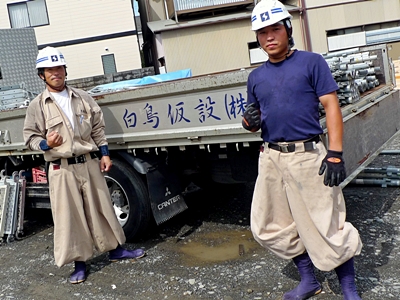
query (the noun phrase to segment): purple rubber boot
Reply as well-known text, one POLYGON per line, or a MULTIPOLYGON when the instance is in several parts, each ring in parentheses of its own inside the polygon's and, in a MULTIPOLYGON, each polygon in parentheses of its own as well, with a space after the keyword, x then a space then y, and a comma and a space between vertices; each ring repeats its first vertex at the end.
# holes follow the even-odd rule
POLYGON ((142 257, 145 256, 145 251, 141 249, 129 250, 122 248, 119 244, 116 249, 109 251, 109 259, 110 261, 115 262, 119 260, 128 259, 137 259, 142 257))
POLYGON ((352 257, 351 259, 347 261, 341 265, 334 269, 338 277, 342 290, 344 296, 344 300, 361 300, 361 297, 358 295, 355 284, 355 277, 354 260, 352 257))
POLYGON ((283 295, 283 300, 303 300, 308 299, 313 296, 318 294, 323 290, 320 284, 317 280, 314 273, 314 266, 310 258, 307 253, 304 253, 292 259, 297 267, 300 274, 301 280, 299 285, 294 289, 288 292, 283 295))
POLYGON ((75 271, 71 274, 70 279, 70 283, 75 284, 77 284, 85 281, 86 279, 86 263, 82 261, 75 261, 75 271))

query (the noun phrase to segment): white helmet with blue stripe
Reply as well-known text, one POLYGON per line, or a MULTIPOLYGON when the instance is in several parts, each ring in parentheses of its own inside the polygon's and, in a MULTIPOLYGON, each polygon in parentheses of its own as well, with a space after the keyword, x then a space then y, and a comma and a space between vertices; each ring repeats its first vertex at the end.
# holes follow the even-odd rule
POLYGON ((276 0, 261 0, 254 8, 252 12, 251 23, 252 21, 252 31, 256 31, 260 29, 277 23, 285 19, 292 19, 292 17, 289 13, 284 5, 280 2, 276 0))
POLYGON ((36 69, 43 68, 49 68, 59 66, 65 66, 66 62, 63 55, 58 49, 49 46, 39 51, 36 62, 36 69))

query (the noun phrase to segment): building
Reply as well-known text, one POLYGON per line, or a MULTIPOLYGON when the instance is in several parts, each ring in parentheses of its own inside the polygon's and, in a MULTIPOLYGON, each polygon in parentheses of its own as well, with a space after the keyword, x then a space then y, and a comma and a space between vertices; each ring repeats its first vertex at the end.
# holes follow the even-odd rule
MULTIPOLYGON (((252 9, 257 0, 167 0, 162 1, 146 0, 139 0, 139 7, 147 14, 141 14, 143 24, 147 23, 148 27, 143 29, 145 60, 154 64, 158 72, 169 72, 188 68, 192 69, 193 75, 198 75, 248 67, 257 64, 266 59, 266 55, 258 49, 255 38, 255 34, 251 30, 250 18, 252 9)), ((400 53, 400 1, 393 0, 281 0, 293 16, 294 37, 297 49, 308 50, 320 53, 378 43, 389 43, 389 55, 394 59, 399 59, 400 53)))
POLYGON ((51 46, 59 48, 65 56, 68 66, 68 80, 137 69, 142 67, 138 34, 136 27, 133 6, 135 0, 103 0, 99 1, 79 0, 9 0, 0 2, 0 29, 13 28, 21 28, 32 27, 35 31, 38 48, 41 49, 47 46, 51 46))
MULTIPOLYGON (((156 73, 171 72, 191 68, 193 76, 250 67, 258 64, 267 59, 267 55, 258 48, 254 34, 251 30, 250 18, 253 7, 260 0, 76 0, 6 0, 0 6, 0 28, 34 28, 39 49, 49 45, 57 47, 64 53, 68 64, 68 80, 110 74, 121 73, 146 67, 154 67, 156 73)), ((398 60, 400 55, 400 0, 281 0, 293 16, 294 37, 297 49, 314 51, 320 53, 379 43, 388 43, 389 54, 394 60, 398 60)))

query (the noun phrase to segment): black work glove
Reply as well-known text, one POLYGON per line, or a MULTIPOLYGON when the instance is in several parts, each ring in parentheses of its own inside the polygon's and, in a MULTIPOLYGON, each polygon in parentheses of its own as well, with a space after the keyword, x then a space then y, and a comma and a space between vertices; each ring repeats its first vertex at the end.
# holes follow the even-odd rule
POLYGON ((255 132, 259 130, 261 126, 261 121, 260 112, 258 108, 256 107, 256 103, 252 103, 248 105, 247 106, 243 115, 242 124, 243 128, 252 132, 255 132))
POLYGON ((319 171, 319 175, 322 175, 325 171, 324 181, 324 185, 332 187, 338 185, 345 180, 346 176, 345 166, 344 161, 342 157, 343 152, 334 151, 329 149, 326 156, 323 160, 320 167, 319 171))

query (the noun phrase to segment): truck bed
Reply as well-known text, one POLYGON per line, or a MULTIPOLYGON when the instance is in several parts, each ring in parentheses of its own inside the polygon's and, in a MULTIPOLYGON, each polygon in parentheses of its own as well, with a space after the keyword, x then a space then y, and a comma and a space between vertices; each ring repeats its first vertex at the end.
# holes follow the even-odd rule
MULTIPOLYGON (((113 93, 92 95, 103 110, 106 124, 106 133, 109 143, 110 150, 120 150, 135 154, 136 151, 168 151, 168 147, 178 147, 182 150, 189 146, 198 146, 200 150, 208 151, 211 144, 224 148, 229 144, 235 144, 237 149, 242 148, 253 142, 261 142, 260 132, 250 133, 241 127, 241 118, 246 104, 246 84, 248 75, 254 68, 250 68, 226 72, 194 77, 147 85, 137 88, 113 93)), ((380 65, 384 67, 380 85, 364 94, 358 102, 342 106, 344 125, 344 153, 349 179, 353 178, 360 169, 366 166, 387 141, 395 135, 400 125, 400 110, 399 91, 393 86, 388 69, 387 58, 381 57, 380 65)), ((36 155, 41 153, 28 151, 23 142, 22 131, 26 108, 0 112, 0 156, 36 155)), ((326 134, 325 118, 321 116, 321 125, 326 134)))

